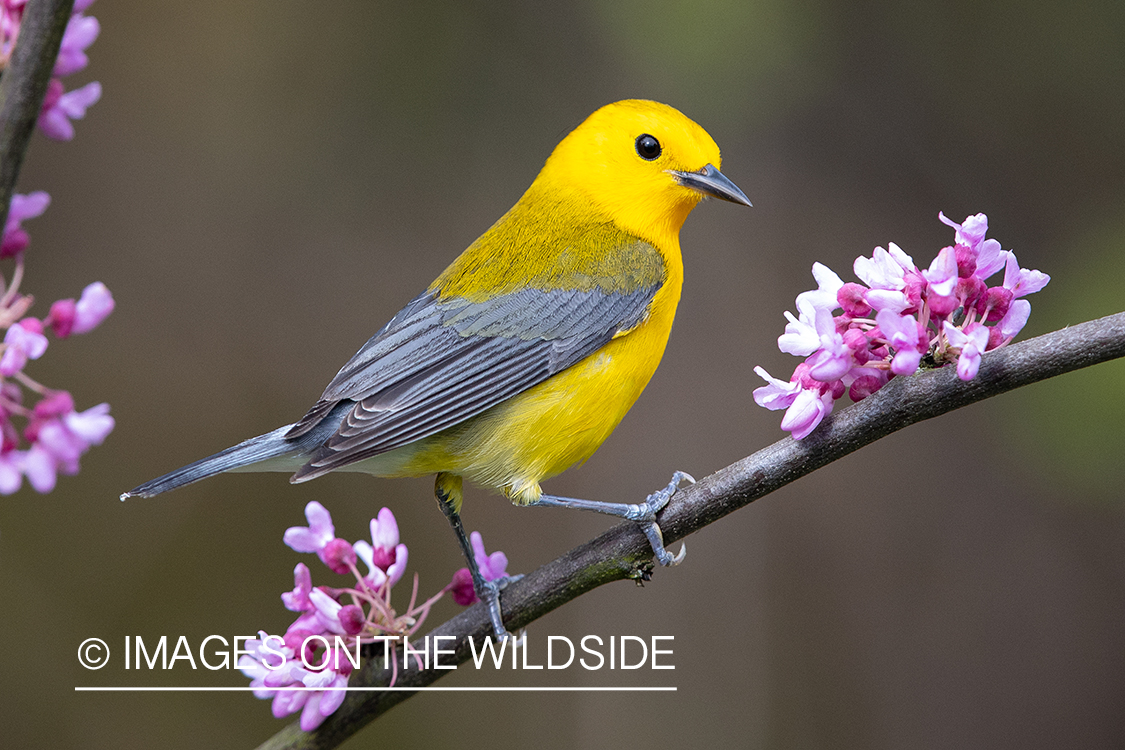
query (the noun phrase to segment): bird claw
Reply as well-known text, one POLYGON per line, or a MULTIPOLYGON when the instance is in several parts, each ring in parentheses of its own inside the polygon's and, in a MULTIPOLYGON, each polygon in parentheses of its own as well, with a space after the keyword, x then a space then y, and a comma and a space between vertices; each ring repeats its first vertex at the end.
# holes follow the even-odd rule
POLYGON ((662 531, 656 521, 656 516, 668 503, 683 481, 693 484, 697 481, 687 472, 676 471, 667 486, 649 495, 643 504, 636 506, 640 512, 635 520, 645 534, 649 541, 657 561, 664 567, 678 565, 686 557, 686 544, 682 544, 679 552, 674 555, 668 552, 664 546, 662 531))
POLYGON ((505 629, 500 604, 500 591, 511 582, 512 578, 504 577, 508 580, 499 579, 501 583, 494 581, 485 581, 482 590, 477 592, 478 598, 485 603, 497 642, 501 642, 511 637, 510 633, 505 629))

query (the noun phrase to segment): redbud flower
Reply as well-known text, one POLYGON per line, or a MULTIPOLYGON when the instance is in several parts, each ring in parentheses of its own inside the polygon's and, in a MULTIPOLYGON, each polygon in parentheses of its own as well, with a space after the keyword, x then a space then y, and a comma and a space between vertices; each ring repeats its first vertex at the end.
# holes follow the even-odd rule
MULTIPOLYGON (((480 570, 482 577, 487 581, 493 581, 507 576, 506 568, 508 561, 506 555, 499 551, 489 554, 485 550, 482 535, 474 530, 470 535, 470 540, 474 553, 474 558, 480 570)), ((463 606, 468 606, 478 601, 473 584, 470 571, 466 567, 456 571, 447 589, 452 592, 455 602, 463 606)))
POLYGON ((793 381, 785 381, 772 377, 761 366, 756 366, 753 370, 769 384, 753 390, 753 398, 758 405, 771 410, 787 409, 793 402, 801 390, 801 385, 793 381))
POLYGON ((957 374, 960 379, 964 381, 972 380, 977 374, 980 363, 981 355, 986 349, 988 341, 988 329, 982 325, 976 324, 970 327, 968 332, 963 331, 946 321, 943 325, 943 330, 954 353, 958 354, 957 374))
POLYGON ((295 612, 305 612, 312 607, 309 597, 312 589, 311 580, 311 574, 307 566, 303 563, 298 563, 294 570, 294 588, 292 592, 282 593, 281 598, 286 608, 295 612))
POLYGON ((1023 328, 1030 312, 1030 303, 1020 298, 1041 289, 1050 279, 1039 271, 1020 268, 1013 252, 1003 250, 997 240, 987 238, 987 216, 977 213, 958 225, 939 213, 939 220, 955 229, 955 244, 942 249, 926 270, 917 269, 912 258, 893 243, 875 249, 871 257, 857 257, 852 268, 864 284, 842 283, 834 273, 817 262, 812 271, 819 288, 797 295, 798 318, 786 312, 788 323, 777 344, 782 351, 805 358, 788 382, 774 378, 761 368, 754 369, 768 384, 753 391, 754 401, 765 408, 787 410, 780 426, 799 440, 811 432, 831 410, 834 400, 847 392, 855 402, 867 397, 895 376, 910 376, 925 362, 938 366, 956 360, 958 377, 966 381, 976 376, 984 352, 1007 344, 1023 328), (985 280, 1004 267, 1004 285, 989 287, 985 280), (842 315, 832 315, 838 307, 843 307, 842 315))
POLYGON ((96 39, 100 30, 98 20, 92 17, 86 17, 77 13, 70 18, 61 42, 60 51, 53 70, 52 75, 59 77, 65 76, 85 68, 89 61, 85 51, 96 39))
POLYGON ((309 527, 291 527, 286 530, 283 539, 285 544, 297 552, 317 552, 335 538, 334 528, 330 513, 318 501, 311 501, 306 506, 305 515, 309 523, 309 527))
POLYGON ((0 376, 9 377, 23 369, 28 360, 38 359, 44 354, 48 346, 48 340, 42 333, 42 324, 34 318, 25 318, 10 327, 5 335, 3 353, 0 357, 0 376))
POLYGON ((818 289, 801 293, 797 298, 796 303, 799 309, 803 301, 807 300, 812 307, 819 309, 825 309, 830 312, 839 307, 838 295, 844 283, 836 273, 826 266, 816 261, 812 269, 813 278, 818 282, 818 289))
POLYGON ((467 567, 456 570, 454 574, 451 582, 448 587, 454 601, 461 606, 468 606, 478 601, 471 573, 467 567))
POLYGON ((107 287, 101 282, 95 282, 85 287, 79 300, 75 305, 73 323, 70 333, 77 334, 87 333, 96 327, 113 311, 115 304, 113 297, 107 287))
MULTIPOLYGON (((373 545, 361 540, 353 546, 336 536, 331 514, 315 500, 304 508, 309 526, 287 528, 283 541, 297 552, 315 552, 331 567, 350 553, 350 564, 342 572, 350 572, 357 578, 354 588, 313 587, 310 569, 301 562, 294 568, 294 589, 281 595, 285 608, 299 614, 281 638, 259 631, 259 639, 248 641, 238 666, 250 680, 256 697, 273 699, 272 712, 278 718, 301 712, 300 725, 305 732, 316 728, 341 705, 352 666, 349 657, 357 648, 383 638, 408 639, 422 627, 430 609, 451 587, 446 587, 423 603, 416 603, 418 576, 408 609, 400 615, 391 604, 391 587, 402 575, 407 559, 406 546, 400 542, 398 525, 392 512, 384 507, 370 525, 373 545), (357 554, 366 562, 371 571, 364 579, 354 567, 357 554)), ((489 580, 505 575, 507 560, 503 552, 486 553, 478 532, 471 535, 476 560, 489 580)), ((60 402, 45 406, 45 411, 57 411, 66 405, 60 402)), ((3 486, 3 456, 0 452, 0 486, 3 486)), ((391 660, 392 669, 397 669, 398 657, 391 660)))
POLYGON ((931 264, 928 270, 921 272, 928 283, 929 288, 935 295, 948 296, 952 294, 955 285, 959 276, 955 248, 947 247, 941 251, 931 264))
POLYGON ((99 100, 102 92, 100 83, 92 82, 78 89, 66 92, 60 79, 52 78, 49 83, 47 91, 37 124, 44 134, 55 140, 71 140, 76 133, 70 120, 83 119, 87 109, 99 100))
MULTIPOLYGON (((99 282, 87 286, 79 300, 59 300, 43 322, 26 315, 34 299, 18 290, 24 274, 24 252, 31 241, 21 222, 42 215, 51 201, 47 193, 39 191, 26 195, 13 194, 0 242, 0 258, 15 258, 15 270, 10 279, 0 278, 0 328, 5 331, 0 350, 0 494, 18 491, 24 476, 39 493, 53 490, 59 473, 72 474, 79 470, 79 459, 91 446, 100 444, 115 426, 106 403, 77 413, 69 393, 37 384, 24 370, 28 362, 44 355, 48 342, 43 329, 48 326, 59 338, 92 330, 113 310, 114 300, 106 287, 99 282), (22 405, 22 388, 44 396, 30 409, 22 405), (23 418, 28 421, 21 432, 13 423, 13 418, 23 418), (21 438, 30 446, 20 451, 21 438)), ((100 84, 92 83, 68 93, 57 77, 49 82, 38 125, 51 137, 69 139, 74 133, 70 120, 82 117, 88 107, 100 97, 100 84)), ((76 0, 53 69, 54 76, 64 76, 84 67, 88 61, 85 51, 98 35, 98 21, 80 15, 93 0, 76 0)), ((0 70, 7 63, 20 29, 26 0, 0 0, 0 70)))
POLYGON ((917 320, 911 315, 897 315, 889 311, 883 311, 877 315, 876 320, 880 329, 890 345, 896 352, 889 369, 896 375, 909 375, 917 370, 921 359, 928 347, 928 340, 920 332, 917 320))
POLYGON ((408 550, 405 544, 399 544, 399 532, 396 520, 391 510, 384 507, 379 512, 376 518, 371 520, 370 526, 373 545, 361 540, 353 544, 356 555, 364 561, 370 571, 364 580, 375 590, 388 581, 392 587, 404 574, 408 558, 408 550))
POLYGON ((1003 287, 1012 292, 1013 298, 1019 298, 1041 290, 1050 280, 1049 276, 1036 270, 1031 270, 1020 268, 1014 252, 1009 251, 1007 255, 1003 287))
POLYGON ((3 237, 0 241, 0 258, 12 257, 23 251, 28 245, 30 241, 29 235, 21 226, 22 221, 40 216, 50 204, 50 197, 46 192, 38 191, 27 195, 13 194, 10 204, 9 212, 4 228, 3 237))
POLYGON ((23 474, 22 467, 22 453, 15 450, 6 450, 0 453, 0 494, 9 495, 19 490, 22 483, 23 474))

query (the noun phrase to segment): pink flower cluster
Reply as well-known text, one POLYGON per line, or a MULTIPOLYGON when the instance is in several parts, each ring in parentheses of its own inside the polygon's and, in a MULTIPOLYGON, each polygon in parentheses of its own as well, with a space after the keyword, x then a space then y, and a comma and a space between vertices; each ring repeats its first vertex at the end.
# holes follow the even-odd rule
POLYGON ((15 267, 10 284, 0 276, 0 330, 4 331, 0 354, 0 494, 10 495, 20 489, 24 476, 36 491, 46 493, 54 488, 59 473, 71 475, 79 472, 79 457, 92 446, 100 444, 115 426, 106 403, 78 412, 68 391, 49 388, 32 379, 25 371, 28 361, 42 358, 48 347, 47 330, 59 339, 92 331, 113 311, 115 301, 106 286, 99 281, 88 285, 77 299, 56 300, 43 320, 26 315, 34 298, 19 291, 24 271, 24 251, 31 240, 20 223, 44 213, 51 199, 44 191, 29 195, 14 195, 0 244, 0 259, 15 257, 15 267), (26 403, 25 393, 39 400, 33 404, 26 403), (25 422, 22 430, 16 426, 16 419, 25 422))
MULTIPOLYGON (((55 140, 71 140, 75 135, 71 120, 84 118, 86 110, 101 98, 101 83, 93 82, 67 92, 61 79, 85 68, 89 61, 85 51, 97 38, 100 28, 96 18, 82 15, 95 0, 75 0, 72 15, 64 32, 59 53, 37 123, 44 134, 55 140)), ((6 68, 17 40, 27 0, 0 0, 0 70, 6 68)))
MULTIPOLYGON (((401 543, 396 519, 390 510, 384 507, 370 523, 371 541, 362 540, 352 543, 337 537, 329 511, 315 500, 306 506, 307 527, 290 527, 284 534, 284 542, 295 551, 316 554, 326 567, 338 574, 353 574, 355 586, 340 588, 321 586, 313 588, 310 570, 301 562, 294 569, 294 590, 281 595, 286 608, 299 614, 283 636, 269 635, 264 631, 246 643, 247 654, 240 657, 238 667, 250 679, 256 698, 272 698, 272 712, 278 719, 301 711, 300 726, 305 732, 316 728, 342 704, 348 679, 353 669, 357 646, 390 639, 407 639, 421 627, 431 608, 446 592, 452 592, 459 603, 468 603, 458 596, 458 577, 427 601, 417 604, 418 578, 415 574, 412 596, 405 612, 399 615, 391 605, 391 589, 405 573, 408 556, 407 546, 401 543), (356 561, 363 561, 368 572, 364 575, 359 572, 356 561)), ((489 572, 497 577, 506 575, 498 553, 492 553, 489 572)), ((474 548, 485 554, 479 533, 473 532, 474 548)))
MULTIPOLYGON (((24 370, 29 361, 41 358, 48 348, 47 330, 59 339, 92 331, 114 310, 114 298, 101 281, 88 285, 78 299, 56 300, 43 320, 27 315, 34 298, 19 291, 24 272, 24 253, 31 239, 21 222, 40 216, 51 203, 48 193, 40 191, 27 195, 13 194, 0 240, 0 259, 16 259, 10 282, 0 275, 0 331, 5 331, 0 346, 0 494, 12 494, 21 487, 24 476, 35 490, 44 493, 53 490, 59 473, 74 474, 79 470, 79 457, 92 446, 100 444, 115 426, 106 403, 78 412, 68 391, 49 388, 33 380, 24 370), (29 393, 39 401, 29 405, 24 393, 29 393), (16 419, 25 423, 21 431, 16 425, 16 419)), ((71 120, 84 117, 86 108, 98 100, 102 91, 96 82, 66 93, 60 78, 84 69, 89 62, 85 52, 101 30, 96 19, 82 15, 94 0, 75 0, 38 121, 39 128, 50 138, 69 141, 75 135, 71 120)), ((0 71, 6 69, 18 38, 27 0, 0 0, 0 71)))
POLYGON ((798 317, 786 312, 789 322, 777 345, 784 352, 805 358, 787 382, 770 376, 761 366, 754 369, 768 384, 753 391, 756 403, 771 410, 786 409, 780 426, 798 440, 809 434, 833 408, 834 401, 846 393, 856 402, 875 392, 896 375, 911 375, 921 367, 939 367, 955 361, 959 378, 969 381, 977 375, 982 353, 1007 345, 1020 331, 1030 315, 1030 303, 1022 297, 1042 289, 1050 279, 1045 273, 1020 267, 1014 252, 1002 250, 999 241, 987 238, 987 216, 977 213, 958 225, 939 212, 939 220, 956 230, 954 244, 942 249, 926 270, 920 269, 896 244, 875 248, 872 257, 857 257, 852 270, 863 283, 844 283, 836 273, 816 262, 812 271, 819 288, 797 295, 798 317), (990 286, 987 280, 1004 268, 1003 283, 990 286))

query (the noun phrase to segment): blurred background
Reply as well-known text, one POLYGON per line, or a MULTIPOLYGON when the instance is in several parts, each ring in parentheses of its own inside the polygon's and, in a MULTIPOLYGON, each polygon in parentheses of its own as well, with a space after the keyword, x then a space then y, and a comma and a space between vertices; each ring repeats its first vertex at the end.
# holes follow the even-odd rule
MULTIPOLYGON (((687 275, 678 319, 660 371, 615 435, 586 465, 547 483, 553 494, 635 502, 681 468, 701 477, 783 437, 778 414, 753 405, 754 364, 786 378, 797 361, 775 349, 794 295, 814 285, 808 269, 818 259, 852 281, 851 260, 893 240, 924 266, 953 235, 936 217, 988 213, 991 236, 1054 279, 1034 302, 1024 338, 1125 309, 1125 5, 1118 2, 917 4, 702 0, 422 3, 101 0, 90 9, 103 25, 88 68, 67 84, 101 80, 105 91, 68 144, 34 138, 18 189, 50 191, 51 209, 31 222, 25 288, 39 299, 32 314, 100 279, 114 292, 118 309, 97 332, 56 343, 28 374, 74 394, 79 410, 108 400, 118 428, 49 496, 23 491, 0 500, 0 579, 8 673, 0 692, 4 747, 99 748, 193 747, 252 748, 285 725, 248 694, 75 694, 74 685, 245 685, 238 672, 125 672, 119 657, 125 635, 203 637, 283 630, 292 618, 279 602, 298 560, 310 563, 316 584, 337 583, 323 567, 280 542, 314 498, 331 509, 339 535, 358 540, 383 504, 394 509, 424 594, 442 588, 462 560, 426 480, 380 480, 345 474, 291 487, 283 475, 228 475, 152 500, 116 501, 138 482, 300 417, 347 357, 522 195, 557 141, 601 104, 632 96, 667 101, 706 127, 723 149, 723 171, 753 199, 753 210, 710 201, 695 211, 681 234, 687 275), (74 658, 79 642, 94 635, 118 650, 109 668, 89 673, 74 658)), ((1125 363, 1118 361, 1021 390, 897 433, 692 536, 687 562, 641 588, 617 582, 581 598, 532 626, 531 635, 674 635, 674 673, 451 674, 442 684, 676 684, 672 694, 432 694, 415 697, 357 735, 345 747, 741 746, 783 748, 1107 748, 1125 745, 1125 427, 1125 363)), ((609 527, 606 518, 517 507, 470 488, 464 520, 527 572, 609 527)), ((459 610, 446 600, 433 613, 435 624, 459 610)))

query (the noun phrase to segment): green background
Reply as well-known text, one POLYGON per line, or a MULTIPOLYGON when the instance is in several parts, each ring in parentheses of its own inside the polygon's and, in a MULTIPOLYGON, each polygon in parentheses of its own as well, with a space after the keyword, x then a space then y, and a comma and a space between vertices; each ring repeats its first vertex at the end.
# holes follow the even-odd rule
MULTIPOLYGON (((601 104, 627 97, 653 98, 676 106, 709 130, 724 151, 723 171, 754 200, 753 210, 710 201, 695 211, 682 232, 687 281, 663 366, 626 421, 588 464, 547 483, 553 494, 634 502, 681 468, 702 477, 780 438, 779 415, 752 404, 756 363, 784 378, 796 362, 774 343, 816 259, 850 279, 852 259, 892 240, 925 265, 953 236, 936 216, 987 212, 992 236, 1054 280, 1033 301, 1026 337, 1125 309, 1125 4, 1096 3, 595 2, 154 2, 101 0, 90 10, 103 24, 90 67, 67 82, 102 81, 104 94, 66 145, 34 138, 19 189, 50 191, 52 207, 31 223, 25 288, 39 299, 32 314, 100 279, 115 293, 118 309, 97 332, 56 343, 28 374, 73 392, 80 409, 108 400, 118 429, 47 497, 28 490, 0 500, 0 572, 6 676, 0 688, 0 745, 13 748, 253 747, 285 725, 248 694, 75 694, 74 685, 245 685, 239 673, 125 672, 120 661, 123 638, 281 631, 291 620, 278 598, 302 558, 322 585, 337 579, 280 542, 313 498, 330 508, 340 536, 358 540, 381 505, 395 510, 424 594, 439 589, 462 562, 426 479, 390 481, 346 474, 291 487, 282 475, 228 475, 152 500, 116 501, 118 493, 160 473, 300 417, 346 358, 520 196, 559 139, 601 104), (108 641, 116 659, 97 673, 77 665, 77 644, 94 635, 108 641)), ((677 685, 675 694, 432 694, 415 697, 360 733, 346 747, 544 747, 998 748, 1119 747, 1125 744, 1124 363, 1115 362, 1025 389, 908 429, 826 468, 691 537, 687 562, 644 587, 613 583, 536 622, 531 635, 675 635, 675 672, 453 673, 442 684, 677 685)), ((518 507, 470 488, 464 521, 510 557, 512 571, 529 571, 609 527, 605 518, 518 507)), ((443 601, 434 623, 459 611, 443 601)))

